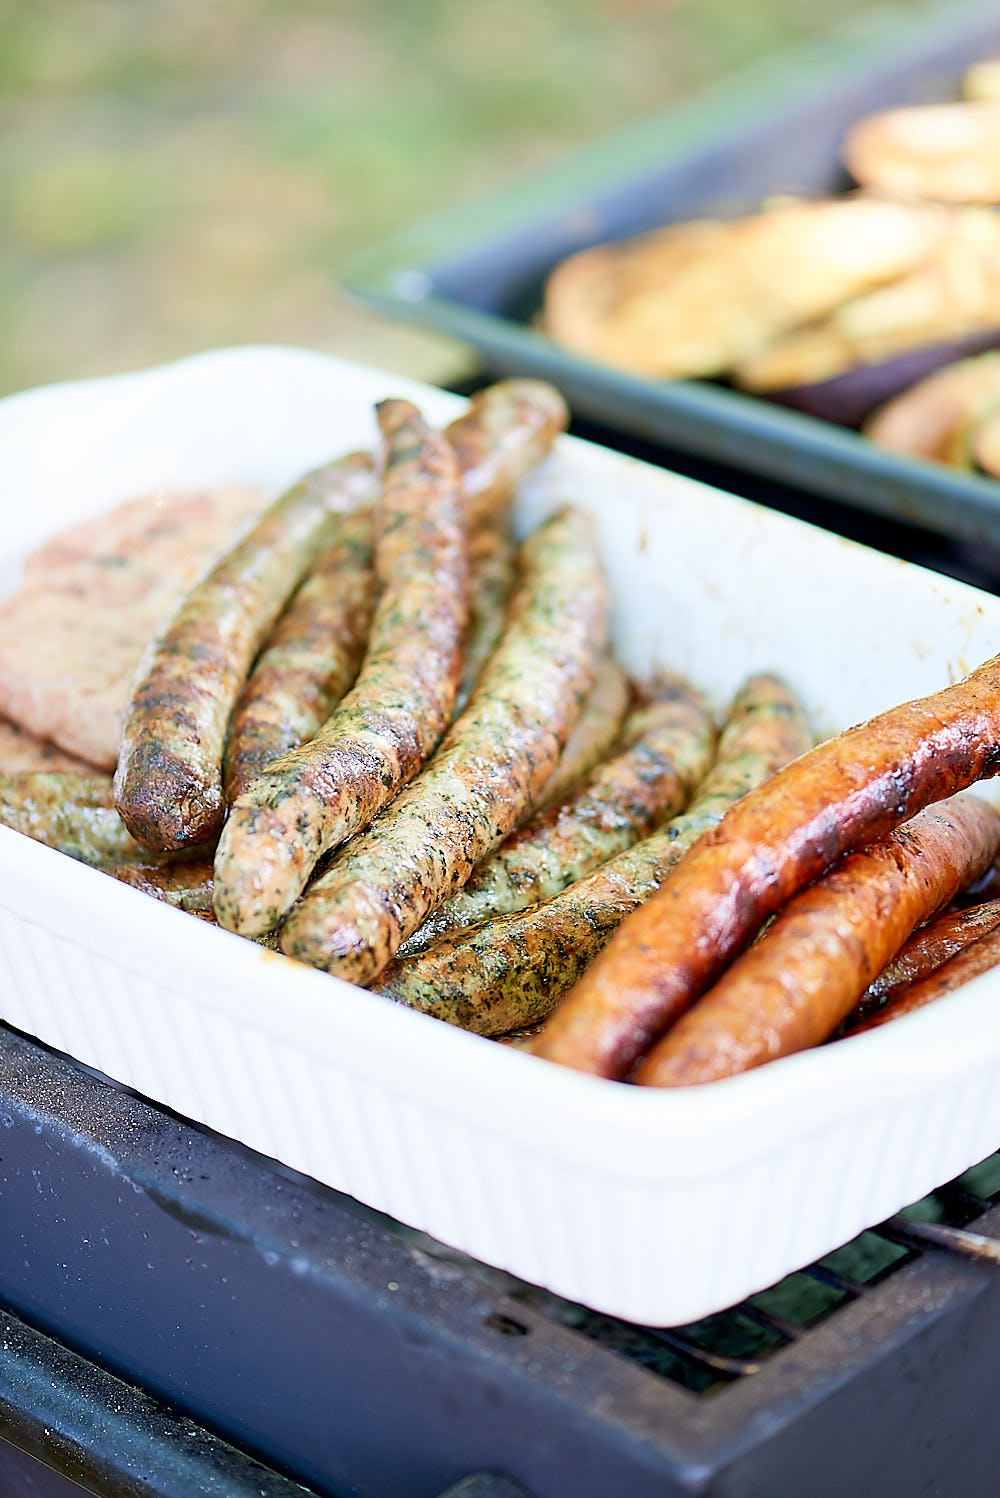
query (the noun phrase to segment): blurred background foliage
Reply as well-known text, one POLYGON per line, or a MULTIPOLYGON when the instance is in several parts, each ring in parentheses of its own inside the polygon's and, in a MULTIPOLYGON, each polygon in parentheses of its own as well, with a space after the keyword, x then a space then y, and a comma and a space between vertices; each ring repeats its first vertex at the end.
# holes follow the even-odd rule
MULTIPOLYGON (((439 381, 461 371, 462 353, 444 342, 371 319, 336 293, 336 269, 352 251, 414 218, 498 186, 581 142, 652 110, 745 63, 877 8, 867 0, 686 0, 0 0, 0 393, 50 380, 131 368, 218 344, 278 340, 339 352, 439 381)), ((903 15, 927 5, 903 0, 893 8, 903 15)))

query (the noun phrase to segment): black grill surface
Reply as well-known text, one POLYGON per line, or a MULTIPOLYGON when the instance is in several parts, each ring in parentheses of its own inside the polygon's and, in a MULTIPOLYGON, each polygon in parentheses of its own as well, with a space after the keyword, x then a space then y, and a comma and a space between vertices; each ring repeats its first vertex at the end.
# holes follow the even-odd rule
POLYGON ((852 1490, 888 1498, 989 1492, 998 1459, 1000 1269, 971 1253, 1000 1230, 1000 1158, 994 1157, 895 1221, 731 1310, 684 1329, 649 1329, 595 1314, 474 1262, 111 1085, 12 1031, 0 1027, 0 1303, 7 1312, 318 1493, 385 1498, 434 1498, 472 1472, 503 1473, 535 1498, 710 1494, 728 1498, 841 1498, 852 1490), (926 1241, 927 1232, 953 1235, 962 1252, 926 1241))

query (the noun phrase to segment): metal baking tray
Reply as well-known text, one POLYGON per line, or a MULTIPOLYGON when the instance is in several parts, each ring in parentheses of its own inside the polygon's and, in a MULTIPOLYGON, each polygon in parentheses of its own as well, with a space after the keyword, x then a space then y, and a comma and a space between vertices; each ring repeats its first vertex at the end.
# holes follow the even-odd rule
POLYGON ((558 261, 585 246, 642 232, 663 223, 701 216, 728 217, 751 209, 775 191, 826 193, 849 185, 837 156, 845 128, 856 118, 880 107, 953 98, 967 63, 1000 50, 1000 11, 994 3, 937 7, 934 19, 917 26, 883 15, 876 26, 816 43, 719 85, 693 102, 639 123, 576 153, 506 191, 405 230, 353 260, 344 274, 350 291, 396 317, 456 335, 474 347, 490 371, 538 374, 557 383, 579 413, 639 435, 967 541, 1000 543, 1000 483, 881 450, 856 433, 709 381, 652 382, 592 363, 562 350, 531 327, 546 276, 558 261))

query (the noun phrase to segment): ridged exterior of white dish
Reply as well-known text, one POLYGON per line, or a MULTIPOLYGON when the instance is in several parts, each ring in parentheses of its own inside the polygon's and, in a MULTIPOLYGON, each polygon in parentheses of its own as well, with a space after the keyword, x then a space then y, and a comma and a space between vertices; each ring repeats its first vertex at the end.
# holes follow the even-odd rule
MULTIPOLYGON (((492 1263, 590 1305, 646 1323, 681 1323, 726 1305, 836 1246, 1000 1145, 1000 976, 989 975, 907 1021, 704 1088, 660 1094, 580 1076, 410 1012, 215 929, 0 828, 0 1017, 153 1099, 492 1263)), ((685 670, 721 706, 749 670, 778 669, 802 692, 823 734, 954 678, 1000 648, 1000 601, 691 482, 567 438, 521 496, 522 526, 568 498, 595 512, 616 600, 615 636, 626 663, 638 672, 659 663, 685 670)), ((215 352, 155 371, 33 392, 0 403, 0 444, 5 470, 4 585, 14 584, 19 556, 46 535, 117 500, 162 485, 250 479, 275 489, 323 458, 373 439, 372 400, 396 393, 417 399, 434 420, 458 408, 455 398, 389 375, 297 350, 254 348, 215 352)))

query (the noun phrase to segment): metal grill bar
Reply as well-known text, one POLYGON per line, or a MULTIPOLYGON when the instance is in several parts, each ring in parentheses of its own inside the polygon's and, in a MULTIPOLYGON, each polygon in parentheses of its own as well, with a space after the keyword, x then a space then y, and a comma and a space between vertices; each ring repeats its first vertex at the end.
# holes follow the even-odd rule
POLYGON ((921 1249, 929 1247, 944 1249, 963 1256, 1000 1266, 1000 1241, 974 1232, 944 1224, 896 1216, 880 1226, 878 1231, 892 1241, 921 1249))
POLYGON ((788 1343, 798 1340, 803 1333, 804 1328, 797 1325, 781 1315, 770 1311, 747 1300, 739 1306, 740 1312, 766 1329, 772 1331, 788 1343))
POLYGON ((651 1335, 691 1361, 725 1379, 734 1379, 750 1375, 759 1371, 760 1363, 754 1361, 717 1352, 701 1347, 678 1330, 666 1328, 647 1328, 651 1335))
POLYGON ((959 1182, 950 1182, 933 1193, 943 1207, 952 1226, 963 1226, 968 1222, 982 1215, 991 1205, 990 1200, 971 1191, 959 1182))
POLYGON ((863 1283, 851 1279, 823 1265, 817 1263, 804 1267, 803 1272, 821 1283, 841 1292, 850 1299, 855 1299, 863 1294, 865 1287, 863 1283))

